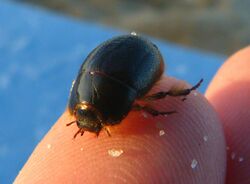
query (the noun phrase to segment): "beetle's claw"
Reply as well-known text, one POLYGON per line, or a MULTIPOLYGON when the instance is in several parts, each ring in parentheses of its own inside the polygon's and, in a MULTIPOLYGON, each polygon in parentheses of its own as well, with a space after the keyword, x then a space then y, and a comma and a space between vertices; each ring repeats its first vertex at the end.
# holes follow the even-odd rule
POLYGON ((203 81, 203 77, 201 80, 200 78, 200 81, 190 89, 191 91, 196 89, 200 86, 203 81))
POLYGON ((75 134, 73 138, 75 139, 80 132, 82 132, 82 131, 81 127, 75 134))
POLYGON ((84 133, 84 130, 82 128, 81 131, 81 137, 84 133))
POLYGON ((96 132, 96 137, 100 136, 99 135, 99 132, 96 132))

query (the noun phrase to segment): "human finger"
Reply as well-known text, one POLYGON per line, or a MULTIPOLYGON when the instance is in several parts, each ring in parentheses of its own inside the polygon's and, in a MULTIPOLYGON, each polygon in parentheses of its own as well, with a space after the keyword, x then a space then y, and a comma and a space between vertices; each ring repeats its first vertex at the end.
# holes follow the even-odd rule
POLYGON ((218 72, 211 83, 206 93, 206 96, 213 105, 219 115, 224 127, 227 145, 227 175, 226 184, 245 184, 250 183, 250 143, 250 122, 249 124, 250 116, 250 47, 241 50, 228 59, 223 65, 218 72))
MULTIPOLYGON (((82 136, 72 139, 74 133, 79 129, 75 126, 66 127, 65 125, 73 120, 67 110, 59 119, 36 148, 14 182, 17 183, 94 183, 192 183, 215 184, 224 182, 225 166, 225 151, 224 136, 220 123, 214 110, 202 95, 195 91, 190 94, 184 102, 179 98, 169 97, 159 100, 153 101, 150 105, 154 108, 160 111, 169 111, 176 110, 177 114, 153 117, 149 114, 142 112, 131 111, 127 117, 120 124, 110 128, 111 134, 109 138, 103 130, 97 139, 94 134, 87 132, 82 136)), ((188 87, 185 83, 169 77, 164 77, 149 93, 168 90, 174 87, 188 87)))

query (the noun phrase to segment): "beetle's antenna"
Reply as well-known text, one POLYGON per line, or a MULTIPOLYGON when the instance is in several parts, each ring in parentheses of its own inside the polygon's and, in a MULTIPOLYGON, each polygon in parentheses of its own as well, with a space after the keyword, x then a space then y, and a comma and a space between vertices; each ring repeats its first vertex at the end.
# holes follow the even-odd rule
POLYGON ((76 120, 71 122, 67 124, 66 125, 66 126, 70 126, 72 124, 78 122, 76 120))

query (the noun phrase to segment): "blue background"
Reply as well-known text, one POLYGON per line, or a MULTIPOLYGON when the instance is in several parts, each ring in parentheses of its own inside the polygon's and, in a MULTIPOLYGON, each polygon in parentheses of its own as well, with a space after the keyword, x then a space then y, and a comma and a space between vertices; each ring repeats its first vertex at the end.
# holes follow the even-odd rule
MULTIPOLYGON (((81 22, 61 15, 57 15, 47 11, 38 9, 30 6, 1 1, 0 4, 0 107, 1 126, 0 133, 0 183, 11 183, 37 144, 65 109, 69 91, 72 82, 80 65, 89 52, 100 43, 116 35, 124 34, 125 32, 120 31, 86 22, 81 22)), ((166 61, 168 75, 183 79, 194 85, 201 77, 206 80, 199 90, 204 92, 210 80, 225 59, 225 57, 192 49, 185 48, 174 44, 152 39, 160 49, 166 61)))

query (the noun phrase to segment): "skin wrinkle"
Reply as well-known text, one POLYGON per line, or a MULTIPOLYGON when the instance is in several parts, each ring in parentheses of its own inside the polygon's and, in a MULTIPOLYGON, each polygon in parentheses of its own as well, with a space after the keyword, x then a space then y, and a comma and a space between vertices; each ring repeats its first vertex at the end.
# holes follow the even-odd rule
MULTIPOLYGON (((188 128, 194 131, 197 129, 197 130, 201 130, 200 129, 199 127, 198 129, 196 124, 194 127, 190 127, 192 126, 188 127, 188 128)), ((187 145, 185 149, 184 147, 184 150, 188 150, 188 147, 191 147, 191 145, 187 145)), ((183 111, 182 115, 183 113, 185 117, 188 117, 187 114, 186 115, 183 111)), ((199 154, 198 157, 196 158, 201 158, 199 156, 200 156, 199 154)), ((198 133, 200 132, 196 132, 193 134, 198 133)), ((201 127, 204 129, 204 127, 200 126, 201 127)), ((198 136, 200 137, 203 135, 198 136)), ((187 155, 186 153, 185 155, 187 155)), ((199 160, 201 159, 197 159, 199 160)), ((189 107, 190 107, 190 106, 189 105, 189 107)), ((194 117, 194 119, 195 119, 195 118, 194 117)), ((198 125, 199 125, 199 124, 198 123, 198 125)), ((202 125, 202 124, 201 123, 201 125, 202 125)))
POLYGON ((177 144, 171 145, 169 147, 170 150, 169 151, 168 157, 172 158, 170 163, 171 163, 170 167, 169 168, 174 168, 173 170, 171 169, 171 173, 169 175, 170 179, 172 176, 173 178, 168 181, 170 182, 178 181, 178 178, 183 175, 188 175, 189 171, 188 169, 184 169, 189 167, 187 167, 188 163, 188 159, 187 158, 183 158, 183 155, 188 155, 189 153, 188 149, 185 149, 182 144, 180 144, 183 141, 179 140, 179 145, 177 141, 177 144), (181 173, 180 171, 181 168, 181 173), (179 149, 176 149, 177 148, 179 149))
MULTIPOLYGON (((194 127, 191 127, 192 126, 188 127, 190 129, 195 131, 197 129, 197 130, 200 130, 200 128, 197 127, 197 125, 195 125, 194 127)), ((183 114, 184 117, 186 117, 186 119, 189 119, 190 117, 187 114, 185 114, 185 112, 181 112, 181 114, 183 114)), ((187 148, 184 148, 184 150, 187 150, 187 148)), ((203 127, 205 126, 199 126, 202 127, 204 129, 203 127)), ((182 133, 185 135, 185 132, 182 133)), ((199 132, 196 132, 196 133, 199 133, 199 132)), ((203 135, 200 135, 200 137, 203 135)), ((190 147, 190 145, 187 146, 190 147)), ((202 125, 201 123, 200 125, 202 125)), ((185 155, 187 155, 186 153, 185 155)), ((185 110, 185 108, 184 109, 185 110)), ((189 106, 190 107, 190 106, 189 106)), ((191 108, 192 108, 192 107, 191 108)), ((192 116, 192 115, 191 115, 192 116)), ((194 118, 195 119, 195 118, 194 118)), ((202 119, 202 118, 201 118, 202 119)), ((198 125, 199 125, 199 124, 198 125)), ((171 131, 170 131, 171 132, 171 131)), ((185 138, 184 139, 185 139, 185 138)), ((178 147, 179 147, 179 146, 178 147)))
MULTIPOLYGON (((140 178, 141 175, 142 178, 142 176, 140 172, 142 171, 139 171, 144 169, 142 167, 141 169, 133 170, 133 172, 131 174, 133 173, 134 179, 135 177, 138 181, 138 177, 140 178)), ((133 164, 132 162, 133 167, 140 168, 140 164, 141 165, 139 160, 135 160, 134 162, 133 160, 133 164)), ((146 145, 145 148, 147 148, 148 145, 146 145)), ((147 142, 147 140, 145 140, 143 141, 147 142)), ((139 141, 134 141, 137 142, 141 142, 139 141)), ((146 150, 144 151, 147 152, 146 150)), ((140 180, 139 178, 139 182, 140 180)))
MULTIPOLYGON (((133 162, 132 166, 131 163, 129 162, 124 162, 130 164, 131 166, 127 165, 129 166, 125 166, 123 163, 122 166, 126 168, 133 166, 135 167, 135 163, 133 162)), ((138 171, 137 175, 134 170, 133 174, 135 178, 135 176, 140 176, 140 172, 138 171)), ((125 176, 129 177, 128 176, 128 174, 129 174, 128 172, 125 176)), ((116 165, 119 165, 117 162, 116 165)), ((111 142, 110 145, 112 146, 111 142)), ((126 148, 126 145, 122 145, 125 146, 126 148)), ((106 149, 108 150, 109 148, 106 149)), ((130 175, 132 174, 131 172, 130 175)), ((126 140, 125 142, 127 142, 126 140)), ((138 140, 137 142, 139 142, 138 140)), ((106 146, 108 147, 110 146, 106 146)), ((123 149, 123 148, 122 147, 122 149, 123 149)), ((113 158, 112 157, 112 159, 113 159, 113 158)), ((119 158, 118 157, 118 159, 119 159, 119 158)), ((124 173, 123 172, 123 174, 124 174, 124 173)))
MULTIPOLYGON (((139 157, 138 159, 133 161, 133 163, 131 163, 131 166, 136 168, 138 169, 128 172, 131 173, 134 178, 135 179, 139 181, 142 179, 143 175, 141 173, 145 168, 142 167, 140 163, 141 161, 141 160, 139 157)), ((144 154, 147 154, 150 150, 150 146, 149 144, 145 144, 144 148, 145 150, 144 149, 144 154)), ((138 142, 139 143, 143 141, 145 143, 147 143, 147 139, 139 140, 138 141, 138 137, 137 140, 133 140, 134 142, 138 142)), ((138 146, 140 146, 139 151, 142 152, 143 148, 141 147, 141 143, 140 145, 134 145, 135 150, 137 148, 138 150, 138 146)), ((147 158, 145 158, 146 162, 148 162, 149 165, 148 167, 150 167, 150 163, 147 158)), ((130 151, 131 152, 130 148, 128 151, 128 152, 130 151)), ((149 179, 150 179, 149 177, 145 176, 146 177, 149 179)), ((131 147, 132 149, 134 148, 132 147, 131 147)), ((140 153, 139 155, 141 155, 140 153)), ((129 168, 128 166, 127 168, 129 168)))
MULTIPOLYGON (((155 150, 154 146, 155 147, 160 147, 165 145, 160 144, 160 143, 157 145, 158 142, 153 142, 149 140, 145 142, 148 142, 146 146, 147 148, 147 152, 149 153, 147 157, 145 158, 145 162, 149 163, 147 167, 154 169, 152 168, 158 168, 159 172, 164 172, 164 166, 163 162, 165 157, 165 154, 160 150, 155 150), (158 157, 163 159, 154 159, 154 157, 158 157)), ((163 176, 166 174, 158 174, 162 177, 156 177, 158 178, 152 177, 151 182, 154 183, 157 181, 162 181, 163 183, 164 179, 163 176)), ((149 174, 151 173, 147 172, 147 176, 146 177, 150 179, 151 178, 149 174)))

